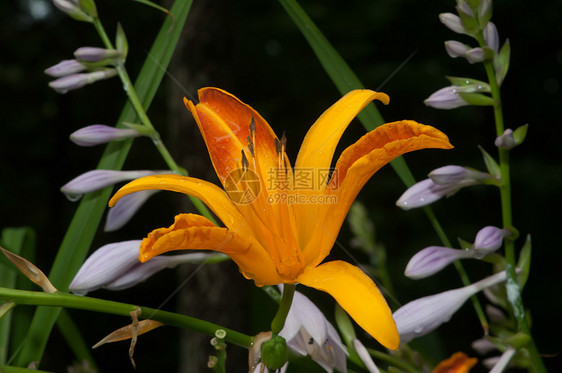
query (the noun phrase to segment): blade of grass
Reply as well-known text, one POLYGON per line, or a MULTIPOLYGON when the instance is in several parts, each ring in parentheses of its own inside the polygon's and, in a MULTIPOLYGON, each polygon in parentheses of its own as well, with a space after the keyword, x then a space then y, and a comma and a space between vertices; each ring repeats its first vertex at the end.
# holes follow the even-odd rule
MULTIPOLYGON (((364 86, 356 75, 342 57, 334 48, 295 0, 278 0, 281 4, 305 37, 325 70, 340 92, 342 96, 352 90, 365 88, 364 86)), ((383 118, 374 104, 370 104, 362 110, 358 117, 365 128, 369 131, 384 123, 383 118)), ((390 164, 403 182, 409 187, 416 182, 403 157, 400 156, 392 161, 390 164)))
MULTIPOLYGON (((106 188, 102 190, 86 195, 81 201, 60 247, 49 276, 53 284, 60 290, 67 290, 69 284, 82 263, 88 251, 105 209, 112 189, 106 188)), ((148 108, 162 79, 178 40, 192 2, 193 1, 176 1, 170 11, 176 16, 174 26, 170 33, 172 18, 168 17, 161 28, 137 79, 135 86, 138 95, 144 107, 148 108)), ((39 307, 36 311, 21 352, 17 358, 17 365, 26 366, 33 361, 40 361, 47 343, 51 330, 60 312, 60 308, 39 307)), ((97 169, 121 169, 130 148, 132 141, 108 143, 97 169)), ((127 103, 117 123, 136 121, 136 115, 132 106, 127 103)))
MULTIPOLYGON (((34 252, 35 238, 34 231, 28 227, 20 228, 4 228, 1 233, 0 240, 1 246, 16 254, 27 256, 26 255, 34 252)), ((6 364, 9 351, 13 346, 17 346, 18 340, 12 337, 16 333, 18 323, 18 319, 15 315, 16 311, 22 310, 12 310, 0 319, 0 365, 6 364)), ((14 288, 16 286, 19 271, 13 270, 13 264, 3 261, 0 265, 0 287, 14 288)))
MULTIPOLYGON (((279 0, 282 5, 305 37, 316 54, 322 65, 342 95, 353 89, 361 89, 363 85, 344 59, 338 53, 295 0, 279 0)), ((383 123, 382 117, 374 105, 370 104, 358 116, 363 125, 367 130, 371 130, 383 123)), ((392 167, 406 186, 410 187, 416 182, 403 157, 399 157, 390 162, 392 167)), ((423 209, 443 244, 451 248, 451 244, 438 220, 430 206, 425 206, 423 209)), ((472 296, 471 300, 483 328, 486 332, 488 327, 484 312, 476 296, 472 296)), ((455 266, 464 285, 469 285, 470 281, 460 261, 456 261, 455 266)))
POLYGON ((57 320, 57 326, 66 341, 68 346, 73 352, 76 358, 79 362, 88 361, 90 368, 97 373, 99 370, 91 353, 91 349, 85 342, 77 326, 70 316, 66 309, 62 309, 57 320))

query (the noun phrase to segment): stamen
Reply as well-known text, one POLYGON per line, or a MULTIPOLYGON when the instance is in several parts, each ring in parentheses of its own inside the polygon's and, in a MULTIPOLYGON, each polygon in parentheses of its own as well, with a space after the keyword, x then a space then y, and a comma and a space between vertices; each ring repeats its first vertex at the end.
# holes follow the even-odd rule
POLYGON ((242 157, 242 162, 241 160, 243 170, 246 171, 248 170, 249 166, 249 164, 247 158, 246 158, 244 150, 241 151, 242 157))
POLYGON ((247 145, 252 155, 252 157, 255 157, 254 150, 254 146, 252 141, 249 135, 247 138, 247 145))
POLYGON ((286 145, 287 141, 285 133, 285 131, 283 131, 283 132, 280 143, 281 145, 281 152, 284 153, 285 153, 286 149, 286 145))
POLYGON ((276 151, 280 156, 281 152, 282 149, 280 141, 276 138, 275 139, 275 145, 276 151))
POLYGON ((252 115, 249 128, 250 132, 251 135, 253 139, 255 139, 256 131, 256 126, 255 121, 253 116, 252 115))

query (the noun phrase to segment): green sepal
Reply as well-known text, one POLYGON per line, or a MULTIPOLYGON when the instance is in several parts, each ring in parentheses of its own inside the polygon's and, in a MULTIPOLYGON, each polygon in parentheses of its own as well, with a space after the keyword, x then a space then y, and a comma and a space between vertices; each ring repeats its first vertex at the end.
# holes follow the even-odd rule
POLYGON ((519 332, 503 340, 504 343, 517 349, 523 348, 524 347, 531 341, 531 337, 527 334, 525 333, 519 332))
POLYGON ((460 77, 446 76, 447 79, 455 86, 463 88, 463 92, 471 93, 474 92, 491 92, 491 88, 488 83, 476 79, 470 78, 460 77))
POLYGON ((496 81, 499 87, 502 84, 508 71, 510 62, 510 43, 508 38, 493 61, 493 65, 496 75, 496 81))
POLYGON ((528 234, 524 244, 519 255, 519 259, 517 264, 517 268, 521 271, 518 277, 518 282, 522 291, 529 276, 531 260, 531 253, 532 249, 531 238, 530 234, 528 234))
POLYGON ((459 96, 470 105, 483 106, 494 106, 496 102, 495 101, 492 97, 477 93, 458 92, 459 96))
POLYGON ((474 10, 472 15, 463 11, 461 4, 464 3, 472 10, 470 4, 462 0, 457 1, 457 10, 462 23, 466 31, 471 35, 476 35, 480 28, 478 21, 474 15, 474 10))
POLYGON ((289 353, 286 341, 283 337, 277 335, 262 344, 262 354, 261 359, 263 364, 269 369, 279 369, 288 361, 289 353))
POLYGON ((353 340, 356 339, 356 334, 352 323, 348 315, 339 304, 336 303, 335 310, 335 318, 336 324, 343 338, 345 344, 351 349, 353 346, 353 340))
POLYGON ((124 30, 119 22, 117 26, 116 39, 116 48, 121 54, 122 60, 125 61, 127 57, 128 53, 129 46, 128 43, 124 30))
POLYGON ((463 239, 459 238, 457 238, 460 248, 464 250, 469 250, 472 248, 473 244, 463 239))
POLYGON ((88 15, 94 18, 98 18, 98 14, 96 6, 94 0, 79 0, 80 7, 82 11, 83 11, 88 15))
POLYGON ((481 29, 484 29, 490 20, 492 16, 493 11, 493 7, 490 0, 489 2, 484 1, 480 1, 477 8, 478 19, 481 29), (485 8, 484 9, 484 5, 489 5, 485 8))
POLYGON ((494 176, 501 180, 501 171, 500 167, 493 157, 488 153, 480 146, 479 147, 479 148, 483 156, 486 167, 489 173, 494 176))
POLYGON ((528 128, 528 124, 524 124, 513 131, 513 137, 515 142, 515 146, 517 146, 521 144, 525 139, 527 134, 528 128))
POLYGON ((144 136, 150 137, 154 139, 158 139, 160 137, 158 132, 154 129, 152 129, 149 127, 143 124, 134 123, 126 122, 122 122, 123 126, 124 127, 135 130, 144 136))

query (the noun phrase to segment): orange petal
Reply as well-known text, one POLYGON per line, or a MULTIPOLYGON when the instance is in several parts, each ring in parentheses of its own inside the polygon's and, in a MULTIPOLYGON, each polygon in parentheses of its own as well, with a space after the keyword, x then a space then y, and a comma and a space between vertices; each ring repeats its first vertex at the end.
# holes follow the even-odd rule
POLYGON ((362 271, 357 267, 342 261, 332 261, 307 270, 297 279, 299 283, 329 293, 352 318, 366 331, 384 346, 393 350, 399 347, 399 335, 390 309, 381 293, 372 280, 362 271))
POLYGON ((461 352, 457 352, 447 359, 439 363, 434 369, 431 373, 466 373, 479 361, 475 358, 469 358, 466 354, 461 352))
POLYGON ((304 249, 304 255, 312 265, 317 265, 328 255, 345 217, 352 203, 361 189, 377 170, 395 158, 408 152, 428 148, 437 148, 448 149, 452 148, 446 135, 433 127, 420 124, 413 121, 405 120, 382 125, 365 135, 354 144, 344 150, 337 162, 332 178, 326 189, 326 194, 337 197, 337 203, 319 205, 317 213, 317 227, 311 231, 315 241, 308 244, 321 249, 321 251, 304 249), (315 260, 309 259, 309 255, 314 255, 314 251, 319 255, 315 260))
POLYGON ((229 173, 236 169, 241 167, 241 151, 245 150, 246 156, 250 157, 251 152, 248 146, 248 137, 254 141, 254 150, 258 155, 261 168, 265 170, 276 167, 277 161, 277 154, 275 144, 277 137, 269 125, 259 113, 228 92, 215 88, 203 88, 198 91, 200 103, 196 105, 184 98, 184 103, 193 115, 205 140, 212 161, 218 176, 223 184, 229 173), (256 127, 255 138, 250 131, 252 117, 256 127))
POLYGON ((376 99, 377 99, 388 105, 389 98, 386 94, 369 90, 353 90, 344 96, 323 113, 309 130, 301 146, 295 166, 295 168, 330 168, 335 149, 343 133, 349 124, 367 104, 376 99))
MULTIPOLYGON (((389 98, 386 94, 367 90, 353 90, 344 96, 323 113, 309 130, 301 146, 295 165, 295 175, 306 173, 309 169, 317 175, 328 172, 331 166, 333 155, 343 133, 350 123, 367 104, 376 99, 388 104, 389 98)), ((299 225, 299 241, 304 248, 312 236, 312 232, 317 228, 317 223, 310 216, 316 216, 316 206, 295 205, 294 209, 299 225)), ((309 199, 312 194, 321 194, 323 190, 315 188, 315 191, 299 190, 299 194, 309 199)))
POLYGON ((166 252, 178 250, 214 250, 228 255, 239 267, 245 277, 255 280, 258 286, 277 284, 281 282, 270 257, 260 244, 251 236, 245 237, 234 231, 216 226, 207 219, 199 215, 191 214, 180 214, 175 217, 174 224, 167 228, 156 229, 143 240, 140 247, 139 260, 145 262, 155 256, 166 252))
POLYGON ((127 184, 118 190, 109 202, 109 206, 113 207, 120 198, 131 193, 144 190, 165 190, 183 193, 193 196, 199 199, 211 209, 228 228, 243 231, 247 233, 249 228, 244 218, 224 190, 213 184, 200 179, 172 174, 168 175, 156 175, 139 178, 127 184))

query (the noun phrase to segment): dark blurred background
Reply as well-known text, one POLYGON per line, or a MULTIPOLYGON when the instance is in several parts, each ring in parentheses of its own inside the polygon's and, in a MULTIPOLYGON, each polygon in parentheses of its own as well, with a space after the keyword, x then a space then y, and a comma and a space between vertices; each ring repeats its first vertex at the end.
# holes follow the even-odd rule
MULTIPOLYGON (((44 69, 72 56, 73 51, 82 46, 102 46, 92 26, 72 20, 55 9, 48 0, 21 0, 0 2, 0 114, 0 226, 31 226, 37 231, 37 264, 47 273, 77 205, 67 200, 58 189, 70 179, 96 166, 104 147, 81 148, 68 141, 69 133, 93 123, 114 124, 126 99, 117 78, 62 95, 50 90, 44 69)), ((188 92, 195 97, 198 87, 221 86, 258 110, 279 134, 286 130, 290 157, 294 160, 307 129, 340 95, 291 19, 277 1, 195 1, 168 72, 175 80, 166 77, 148 113, 178 162, 196 176, 216 182, 204 144, 181 99, 188 92)), ((556 238, 560 223, 562 174, 560 136, 562 45, 562 1, 529 2, 495 1, 493 18, 502 42, 509 37, 512 53, 510 70, 502 88, 506 127, 513 128, 529 123, 527 141, 512 152, 513 200, 514 223, 523 236, 531 232, 533 243, 532 274, 523 294, 526 307, 532 311, 533 331, 540 352, 557 355, 561 349, 561 247, 556 238)), ((423 100, 447 83, 445 75, 485 78, 482 66, 447 57, 442 42, 453 39, 469 43, 473 41, 449 31, 438 21, 438 13, 454 11, 455 1, 364 1, 304 0, 300 3, 368 88, 381 90, 391 96, 391 105, 378 107, 386 120, 412 119, 435 126, 447 133, 456 149, 447 152, 428 150, 405 156, 417 180, 435 168, 451 163, 485 169, 477 145, 494 154, 495 131, 491 109, 470 107, 446 111, 425 107, 423 100), (382 88, 381 85, 413 52, 413 56, 382 88)), ((409 258, 423 247, 441 244, 422 211, 402 211, 393 205, 405 188, 391 168, 386 167, 374 176, 359 196, 376 225, 377 239, 387 247, 390 270, 400 303, 462 285, 452 268, 428 279, 413 282, 401 275, 409 258)), ((179 311, 249 333, 267 329, 275 305, 240 275, 231 262, 201 269, 163 308, 179 311)), ((207 355, 212 353, 207 337, 163 327, 140 338, 135 355, 139 372, 162 371, 205 371, 207 355)), ((453 243, 458 236, 470 241, 484 225, 500 225, 499 192, 492 187, 473 187, 435 204, 434 209, 453 243)), ((101 19, 112 36, 117 22, 121 22, 130 42, 127 66, 134 79, 165 16, 151 8, 127 0, 97 0, 101 19)), ((185 197, 170 193, 160 193, 150 200, 126 227, 115 233, 98 232, 92 250, 106 243, 140 238, 153 228, 170 224, 175 213, 192 209, 185 197)), ((461 349, 475 357, 468 344, 483 334, 469 303, 449 323, 428 339, 433 359, 440 360, 461 349)), ((184 266, 175 271, 163 272, 136 288, 118 293, 99 291, 92 296, 157 307, 196 267, 184 266)), ((88 345, 129 321, 113 316, 74 311, 70 313, 81 326, 88 345)), ((165 169, 165 165, 147 139, 136 140, 124 169, 165 169)), ((94 353, 102 371, 132 371, 127 355, 128 343, 100 347, 94 353)), ((60 334, 54 329, 42 368, 61 372, 74 361, 60 334)), ((247 352, 234 346, 228 348, 233 371, 243 371, 247 352)), ((356 120, 343 137, 340 151, 366 132, 356 120)), ((488 264, 465 262, 473 280, 489 274, 488 264)), ((344 225, 338 241, 349 248, 350 230, 344 225)), ((327 303, 326 314, 331 317, 332 305, 319 295, 319 301, 327 303)), ((334 248, 333 255, 346 258, 339 248, 334 248)), ((545 359, 554 368, 559 357, 545 359)), ((352 251, 360 261, 365 259, 358 251, 352 251)))

